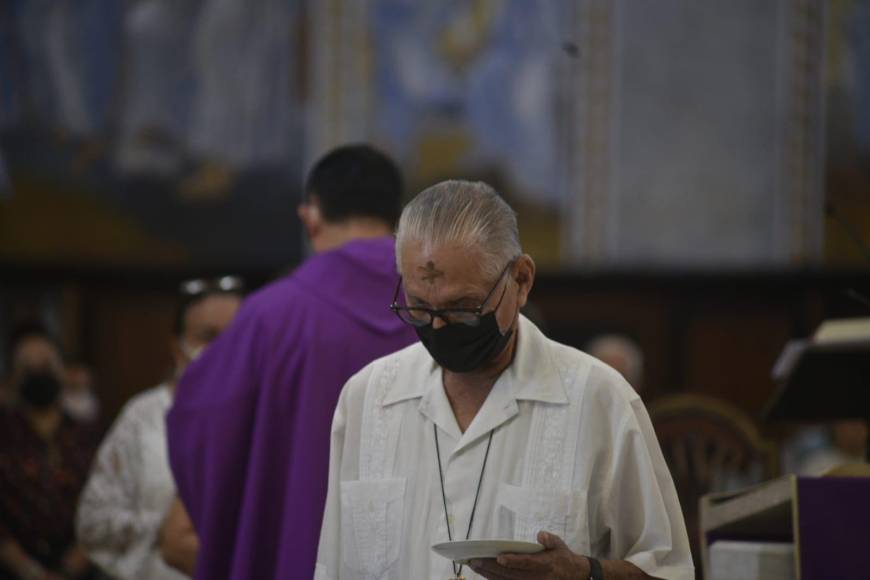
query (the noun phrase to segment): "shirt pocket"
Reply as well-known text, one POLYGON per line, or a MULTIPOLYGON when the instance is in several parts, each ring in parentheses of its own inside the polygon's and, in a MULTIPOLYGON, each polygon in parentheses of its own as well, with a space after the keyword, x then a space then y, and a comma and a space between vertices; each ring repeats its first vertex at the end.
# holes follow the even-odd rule
POLYGON ((397 479, 348 481, 341 482, 341 520, 342 554, 343 563, 359 577, 368 578, 379 578, 398 560, 401 535, 406 480, 402 477, 397 479))
POLYGON ((590 547, 587 516, 587 493, 582 491, 523 487, 500 483, 497 491, 496 522, 498 538, 536 542, 538 532, 543 530, 560 536, 573 551, 582 554, 588 554, 590 547))

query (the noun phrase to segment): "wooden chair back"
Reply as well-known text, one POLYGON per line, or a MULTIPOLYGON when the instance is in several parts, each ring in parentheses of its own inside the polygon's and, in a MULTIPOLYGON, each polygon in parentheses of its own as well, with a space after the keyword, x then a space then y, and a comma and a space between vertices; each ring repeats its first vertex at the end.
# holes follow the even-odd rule
POLYGON ((698 576, 701 577, 699 517, 699 501, 704 494, 717 491, 729 491, 765 481, 778 475, 778 454, 776 446, 764 439, 755 423, 744 412, 727 402, 708 396, 692 394, 681 394, 658 399, 649 408, 650 416, 666 461, 670 469, 683 510, 698 576))

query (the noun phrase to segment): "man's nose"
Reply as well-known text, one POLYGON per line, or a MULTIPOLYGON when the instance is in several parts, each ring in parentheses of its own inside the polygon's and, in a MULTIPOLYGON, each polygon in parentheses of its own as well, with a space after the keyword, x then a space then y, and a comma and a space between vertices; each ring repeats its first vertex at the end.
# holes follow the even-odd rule
POLYGON ((439 316, 434 316, 432 321, 432 325, 433 329, 439 329, 445 326, 446 326, 446 322, 439 316))

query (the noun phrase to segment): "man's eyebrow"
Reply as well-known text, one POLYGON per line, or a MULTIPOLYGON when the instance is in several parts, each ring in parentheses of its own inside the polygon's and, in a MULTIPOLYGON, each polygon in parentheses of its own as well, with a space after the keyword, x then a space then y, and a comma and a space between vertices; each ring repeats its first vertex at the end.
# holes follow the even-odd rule
MULTIPOLYGON (((448 307, 464 303, 473 302, 476 306, 481 301, 481 297, 467 295, 448 301, 443 304, 448 307)), ((409 294, 408 299, 420 305, 431 306, 428 302, 417 297, 409 294)))
POLYGON ((197 330, 196 332, 200 337, 207 336, 216 336, 220 334, 221 330, 217 325, 207 324, 197 330))
POLYGON ((481 302, 481 298, 476 296, 471 296, 467 295, 444 303, 449 306, 452 305, 458 305, 464 303, 473 303, 476 305, 481 302))
POLYGON ((413 302, 424 305, 429 305, 426 301, 419 298, 418 297, 411 294, 408 294, 408 300, 409 302, 413 302))

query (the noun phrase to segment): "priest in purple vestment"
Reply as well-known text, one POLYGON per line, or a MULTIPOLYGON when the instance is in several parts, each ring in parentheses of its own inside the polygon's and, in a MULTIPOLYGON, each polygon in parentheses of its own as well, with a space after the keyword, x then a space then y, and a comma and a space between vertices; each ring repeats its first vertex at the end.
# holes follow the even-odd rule
POLYGON ((170 461, 181 498, 201 539, 194 576, 199 579, 311 579, 313 573, 327 485, 331 420, 342 385, 368 363, 412 343, 417 336, 387 308, 397 282, 392 232, 400 211, 401 177, 392 160, 366 145, 337 148, 316 163, 306 183, 307 200, 298 210, 316 255, 304 262, 295 272, 248 297, 233 323, 187 371, 178 385, 175 402, 167 417, 170 461))

